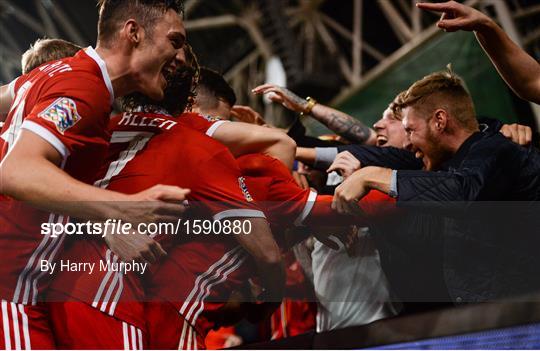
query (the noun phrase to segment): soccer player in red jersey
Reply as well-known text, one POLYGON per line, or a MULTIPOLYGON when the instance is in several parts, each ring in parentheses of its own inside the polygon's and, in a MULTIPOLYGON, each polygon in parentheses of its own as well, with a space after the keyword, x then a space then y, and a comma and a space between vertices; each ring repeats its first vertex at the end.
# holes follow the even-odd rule
MULTIPOLYGON (((310 189, 303 190, 299 188, 282 160, 272 155, 265 155, 261 153, 238 154, 237 161, 249 187, 253 193, 258 194, 259 201, 266 202, 264 210, 270 220, 270 224, 284 223, 286 228, 291 221, 297 225, 306 224, 305 219, 312 222, 308 224, 321 226, 328 225, 328 218, 334 218, 336 223, 342 224, 355 223, 353 218, 345 216, 338 216, 330 207, 332 200, 332 196, 323 196, 310 189), (299 218, 292 218, 287 214, 296 214, 299 218), (308 217, 312 210, 314 215, 308 217)), ((236 98, 233 90, 219 74, 209 69, 201 68, 201 78, 197 87, 197 96, 193 110, 199 113, 184 113, 177 121, 184 126, 192 128, 221 142, 234 144, 234 140, 223 139, 222 134, 215 133, 227 125, 226 134, 233 134, 239 123, 230 123, 231 114, 236 98)), ((361 209, 371 216, 384 212, 393 201, 390 197, 378 192, 374 192, 361 205, 361 209)), ((270 132, 274 129, 254 126, 270 132)), ((395 133, 397 138, 401 137, 401 133, 395 133)))
POLYGON ((233 108, 236 101, 235 93, 220 74, 207 68, 202 67, 200 71, 200 78, 193 110, 199 116, 203 116, 199 122, 195 119, 191 121, 198 130, 206 124, 205 119, 212 121, 218 118, 219 122, 214 124, 207 132, 212 137, 227 146, 235 157, 251 153, 262 153, 278 159, 284 163, 288 168, 292 168, 297 144, 284 132, 276 128, 266 128, 250 123, 238 122, 224 123, 231 120, 233 108))
MULTIPOLYGON (((245 225, 249 223, 250 235, 221 235, 212 240, 206 236, 176 237, 171 234, 155 236, 169 253, 167 259, 154 270, 167 273, 156 277, 165 280, 161 285, 163 292, 172 286, 174 290, 191 287, 193 274, 187 276, 177 275, 172 271, 162 268, 188 260, 189 265, 185 265, 185 272, 189 272, 195 266, 206 270, 210 257, 217 257, 213 262, 229 257, 229 261, 217 275, 225 283, 211 282, 224 290, 227 286, 227 277, 234 276, 234 271, 251 256, 261 273, 263 284, 274 297, 280 295, 284 280, 279 249, 272 237, 264 215, 252 201, 234 158, 224 146, 195 130, 181 126, 165 109, 147 105, 148 112, 129 112, 112 118, 110 123, 111 143, 107 159, 95 183, 99 187, 130 194, 157 183, 185 187, 191 190, 187 197, 192 219, 223 223, 224 227, 235 220, 245 225), (180 250, 175 250, 178 241, 185 242, 180 250), (220 175, 219 181, 214 177, 220 175)), ((136 272, 117 272, 108 270, 87 274, 63 272, 57 276, 51 288, 50 299, 58 301, 71 300, 63 303, 54 303, 51 308, 51 317, 55 331, 70 330, 70 338, 59 338, 59 346, 63 348, 156 348, 168 340, 164 333, 181 318, 171 320, 160 314, 156 318, 167 323, 149 342, 146 324, 154 325, 155 319, 146 317, 143 310, 144 292, 141 275, 136 272), (83 324, 85 320, 98 320, 100 324, 89 327, 83 324)), ((78 262, 118 262, 118 257, 99 240, 76 240, 60 259, 78 262)), ((168 110, 182 111, 177 98, 169 99, 166 97, 160 105, 168 110)), ((148 298, 169 301, 177 299, 159 294, 148 298)), ((177 348, 179 331, 174 341, 166 346, 177 348)), ((161 308, 161 303, 152 304, 149 309, 161 308)))
MULTIPOLYGON (((35 68, 47 62, 59 60, 68 57, 73 56, 82 49, 80 46, 61 39, 37 39, 22 56, 21 63, 22 73, 26 74, 35 68)), ((15 95, 15 85, 17 78, 8 84, 0 86, 0 129, 1 129, 9 111, 13 99, 15 95)), ((3 139, 0 139, 0 150, 2 149, 3 139)))
MULTIPOLYGON (((235 313, 245 314, 253 305, 244 303, 237 311, 228 309, 227 302, 233 291, 243 290, 246 281, 255 276, 251 260, 241 249, 228 246, 219 237, 194 240, 176 245, 168 250, 168 258, 153 272, 148 286, 150 290, 149 297, 154 302, 150 303, 147 312, 151 348, 164 349, 176 348, 185 349, 204 348, 204 339, 210 330, 233 321, 235 313)), ((362 219, 337 215, 331 208, 332 196, 318 196, 313 191, 301 189, 296 183, 285 165, 278 160, 265 155, 243 155, 237 161, 244 176, 246 187, 255 201, 262 207, 273 228, 278 227, 284 228, 303 225, 328 226, 330 222, 334 227, 357 223, 362 224, 362 219)), ((361 207, 371 214, 380 214, 380 203, 375 204, 366 199, 361 207)), ((215 182, 221 182, 221 173, 216 173, 211 176, 215 182)), ((393 200, 389 199, 391 208, 393 200)))
MULTIPOLYGON (((242 290, 243 283, 254 276, 254 272, 244 254, 237 250, 224 251, 220 243, 209 240, 201 243, 195 240, 175 246, 169 250, 169 259, 159 266, 152 276, 149 295, 156 300, 165 300, 167 303, 152 303, 147 311, 149 323, 150 345, 154 348, 174 348, 191 349, 204 347, 204 339, 208 331, 220 325, 231 323, 237 314, 242 315, 248 312, 244 305, 236 310, 229 308, 227 301, 233 291, 242 290), (177 284, 180 280, 184 284, 177 284)), ((301 189, 294 180, 288 169, 281 161, 263 154, 248 154, 237 158, 246 186, 254 200, 258 202, 273 227, 286 228, 292 226, 308 225, 323 226, 332 223, 335 227, 359 222, 362 220, 351 217, 337 215, 331 208, 332 196, 318 196, 314 191, 301 189)), ((227 123, 213 116, 215 111, 197 106, 198 110, 207 114, 187 113, 180 116, 177 121, 182 127, 195 129, 213 138, 216 130, 227 123)), ((379 212, 378 206, 373 206, 367 199, 363 207, 373 215, 379 212)), ((126 124, 141 124, 143 121, 127 117, 126 124)), ((220 174, 214 174, 215 181, 220 181, 220 174)))
MULTIPOLYGON (((106 1, 101 1, 98 41, 96 49, 90 47, 81 51, 74 57, 46 64, 17 79, 13 86, 14 95, 6 121, 1 132, 2 144, 0 171, 2 178, 0 185, 0 255, 10 263, 0 266, 2 323, 0 331, 0 348, 54 348, 54 343, 39 295, 46 288, 49 274, 41 268, 45 264, 52 263, 57 253, 61 251, 64 235, 57 238, 40 234, 41 224, 66 223, 70 216, 88 219, 120 218, 130 222, 175 219, 183 212, 183 206, 158 200, 178 201, 184 199, 186 191, 175 187, 158 186, 130 196, 89 186, 105 156, 110 136, 106 130, 113 98, 135 91, 140 91, 156 99, 162 98, 166 74, 182 62, 185 32, 180 14, 181 10, 177 1, 106 1), (153 200, 143 203, 133 203, 141 200, 153 200)), ((164 253, 159 245, 146 236, 134 235, 128 238, 123 236, 108 236, 107 240, 110 247, 125 260, 154 261, 164 253)))

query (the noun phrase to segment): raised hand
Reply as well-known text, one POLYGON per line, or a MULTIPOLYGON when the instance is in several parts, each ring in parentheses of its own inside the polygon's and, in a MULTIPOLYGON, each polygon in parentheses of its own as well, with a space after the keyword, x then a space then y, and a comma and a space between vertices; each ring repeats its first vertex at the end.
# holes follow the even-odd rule
POLYGON ((266 84, 257 87, 251 91, 258 95, 267 94, 271 94, 267 97, 274 102, 282 104, 286 108, 293 111, 298 113, 305 112, 308 106, 308 101, 300 97, 291 91, 285 88, 270 84, 266 84))
POLYGON ((438 27, 448 32, 453 32, 458 30, 473 31, 477 31, 484 25, 491 20, 490 18, 481 12, 471 7, 452 1, 441 3, 418 3, 416 4, 418 8, 434 12, 442 13, 441 19, 437 22, 438 27))

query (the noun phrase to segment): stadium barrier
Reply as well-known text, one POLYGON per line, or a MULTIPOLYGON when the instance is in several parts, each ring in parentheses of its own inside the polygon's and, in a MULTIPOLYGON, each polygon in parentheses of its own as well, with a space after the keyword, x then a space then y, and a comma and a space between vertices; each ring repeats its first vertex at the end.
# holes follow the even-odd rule
POLYGON ((360 349, 364 348, 375 349, 501 349, 540 349, 540 294, 510 302, 494 302, 456 307, 418 314, 392 318, 375 322, 365 326, 353 327, 318 334, 311 333, 276 341, 241 346, 239 349, 360 349))

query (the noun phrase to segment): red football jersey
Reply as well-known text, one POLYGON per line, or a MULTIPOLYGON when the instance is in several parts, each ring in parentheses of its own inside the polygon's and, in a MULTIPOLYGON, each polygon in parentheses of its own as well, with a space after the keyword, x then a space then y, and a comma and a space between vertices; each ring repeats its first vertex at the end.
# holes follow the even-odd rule
POLYGON ((314 190, 310 189, 303 189, 298 186, 287 167, 280 161, 272 157, 261 154, 250 154, 236 158, 242 173, 246 179, 246 183, 266 215, 270 223, 275 226, 288 227, 292 225, 297 226, 302 225, 305 219, 309 216, 318 196, 314 190))
MULTIPOLYGON (((298 226, 306 224, 306 219, 311 224, 320 225, 342 223, 349 223, 354 220, 351 216, 340 216, 331 209, 331 196, 321 196, 314 191, 300 188, 285 165, 275 158, 261 154, 250 154, 239 157, 237 161, 246 180, 248 187, 265 213, 270 223, 274 226, 286 227, 291 225, 298 226), (330 218, 334 222, 327 222, 330 218)), ((178 119, 180 124, 198 131, 212 137, 217 128, 228 121, 195 113, 185 113, 178 119)))
POLYGON ((200 114, 196 113, 185 113, 180 116, 178 120, 181 125, 191 128, 207 135, 207 136, 212 137, 216 130, 224 123, 228 123, 228 120, 222 120, 218 118, 210 116, 200 114))
MULTIPOLYGON (((219 309, 232 291, 239 288, 256 273, 253 264, 245 264, 251 260, 241 248, 228 245, 223 242, 210 240, 206 241, 194 241, 175 246, 169 252, 170 259, 161 264, 153 276, 150 286, 152 299, 169 301, 190 325, 194 326, 198 334, 204 337, 214 326, 212 319, 213 312, 219 309)), ((300 188, 295 182, 286 166, 276 159, 262 154, 253 154, 239 157, 237 161, 248 189, 255 200, 264 211, 271 224, 284 227, 294 225, 301 225, 312 216, 318 217, 318 222, 327 224, 328 218, 347 219, 350 223, 355 218, 346 216, 340 216, 331 210, 331 196, 317 196, 316 191, 300 188)), ((220 125, 227 122, 197 114, 189 113, 177 118, 180 124, 211 136, 220 125)), ((180 336, 180 340, 187 338, 189 333, 184 327, 180 336)))
MULTIPOLYGON (((288 226, 292 223, 298 227, 308 216, 317 198, 317 193, 313 190, 301 189, 295 182, 286 166, 277 159, 261 154, 250 154, 239 157, 237 161, 242 172, 246 179, 247 186, 260 204, 271 224, 288 226)), ((185 113, 179 119, 179 123, 212 137, 217 128, 228 121, 195 113, 185 113)))
POLYGON ((337 214, 331 207, 333 196, 329 195, 319 195, 312 189, 304 189, 300 188, 285 165, 280 161, 272 157, 261 154, 250 154, 236 158, 242 173, 245 177, 246 183, 258 204, 262 208, 271 224, 282 227, 306 225, 319 226, 334 226, 354 224, 359 225, 368 225, 367 219, 379 216, 395 208, 395 200, 389 196, 377 191, 372 191, 357 203, 365 216, 357 217, 337 214))
MULTIPOLYGON (((177 118, 161 114, 135 113, 125 113, 110 119, 111 144, 106 161, 94 185, 129 194, 136 193, 158 184, 178 186, 192 190, 187 197, 191 211, 197 212, 197 218, 220 219, 240 217, 265 217, 252 201, 234 158, 224 146, 203 134, 180 125, 177 118)), ((56 293, 65 294, 88 303, 104 312, 137 326, 144 326, 145 321, 141 306, 131 302, 144 301, 145 296, 140 274, 99 271, 92 274, 64 273, 57 276, 51 288, 56 293)), ((61 258, 85 262, 97 262, 118 259, 101 240, 76 240, 73 246, 63 254, 61 258)), ((203 243, 199 254, 204 256, 209 249, 205 241, 216 241, 226 247, 234 247, 238 245, 232 235, 191 235, 179 234, 179 241, 190 241, 203 243)), ((174 294, 184 280, 182 276, 168 270, 163 278, 168 281, 162 286, 163 290, 171 289, 174 294)), ((168 252, 167 262, 175 259, 174 242, 173 235, 156 236, 168 252)))
MULTIPOLYGON (((91 47, 78 52, 75 56, 43 65, 20 77, 11 86, 15 96, 6 121, 1 131, 2 147, 0 154, 2 159, 6 156, 22 129, 35 133, 48 142, 64 157, 61 166, 69 175, 83 182, 91 183, 95 176, 106 154, 109 138, 106 129, 113 99, 112 85, 106 69, 105 63, 91 47)), ((6 197, 0 197, 0 255, 6 262, 0 266, 0 297, 6 300, 26 304, 35 303, 38 292, 47 285, 46 278, 51 276, 44 270, 40 270, 41 261, 54 261, 55 255, 61 250, 64 236, 53 238, 48 235, 40 235, 41 223, 65 223, 69 220, 65 216, 44 212, 6 197)))
MULTIPOLYGON (((149 285, 151 290, 150 294, 154 300, 164 300, 170 302, 182 317, 197 330, 197 333, 203 337, 215 326, 212 316, 227 300, 231 292, 242 288, 249 278, 253 277, 256 273, 254 266, 248 254, 234 243, 209 238, 205 240, 195 240, 175 246, 169 250, 169 259, 159 266, 152 276, 152 281, 149 285)), ((264 212, 272 225, 288 226, 297 221, 301 222, 309 213, 308 198, 316 198, 316 193, 309 190, 303 190, 296 185, 288 170, 279 160, 259 154, 242 156, 237 160, 250 193, 264 212)), ((179 117, 179 121, 199 121, 198 125, 204 129, 205 122, 197 115, 179 117)), ((183 329, 179 340, 186 339, 188 331, 183 329)))

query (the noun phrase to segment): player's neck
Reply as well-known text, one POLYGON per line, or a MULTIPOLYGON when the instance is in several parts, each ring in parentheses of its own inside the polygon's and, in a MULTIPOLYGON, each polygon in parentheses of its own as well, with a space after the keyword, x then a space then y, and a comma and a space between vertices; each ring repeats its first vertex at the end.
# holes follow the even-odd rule
POLYGON ((201 115, 212 116, 219 116, 219 114, 218 112, 211 109, 209 109, 201 108, 196 105, 195 104, 192 108, 191 112, 196 113, 201 115))
POLYGON ((172 116, 165 108, 158 105, 150 104, 143 104, 145 105, 140 105, 135 108, 131 111, 128 112, 149 113, 163 115, 167 116, 172 117, 172 116))
POLYGON ((120 97, 133 92, 132 73, 124 55, 123 55, 118 51, 109 49, 98 45, 95 50, 104 61, 106 64, 107 69, 113 88, 115 97, 120 97))

